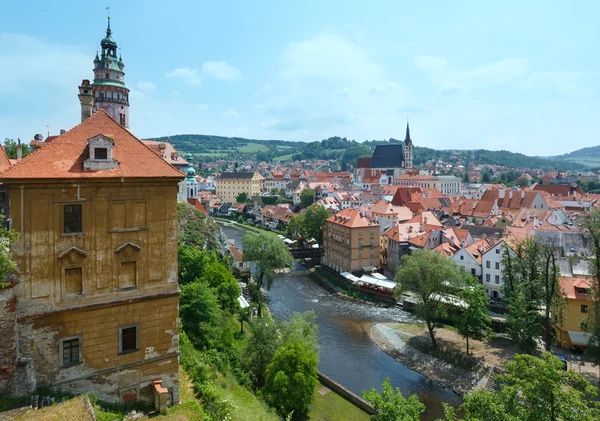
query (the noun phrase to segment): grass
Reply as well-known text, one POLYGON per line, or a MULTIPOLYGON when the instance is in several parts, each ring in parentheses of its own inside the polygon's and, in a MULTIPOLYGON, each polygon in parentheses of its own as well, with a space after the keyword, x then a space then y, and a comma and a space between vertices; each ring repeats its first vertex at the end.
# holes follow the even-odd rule
POLYGON ((94 418, 93 414, 85 407, 85 397, 77 397, 67 401, 40 409, 36 411, 30 411, 11 419, 14 421, 61 421, 65 420, 74 421, 92 421, 94 418))
POLYGON ((314 399, 308 414, 302 417, 298 417, 293 419, 312 421, 367 421, 371 418, 369 415, 333 391, 329 391, 324 395, 318 392, 324 387, 319 381, 315 390, 314 399))
POLYGON ((240 153, 252 153, 264 151, 268 151, 269 149, 268 147, 262 144, 254 143, 250 142, 241 147, 237 148, 240 153))
POLYGON ((286 155, 279 156, 273 159, 283 161, 291 160, 293 156, 293 154, 288 154, 286 155))

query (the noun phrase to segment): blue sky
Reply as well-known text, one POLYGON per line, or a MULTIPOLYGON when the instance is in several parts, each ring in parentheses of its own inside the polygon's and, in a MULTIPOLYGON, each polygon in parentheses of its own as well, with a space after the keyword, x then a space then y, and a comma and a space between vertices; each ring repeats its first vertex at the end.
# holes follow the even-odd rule
POLYGON ((104 1, 0 1, 0 136, 30 141, 34 133, 56 133, 61 128, 70 128, 80 121, 77 84, 92 77, 93 58, 106 29, 106 6, 110 6, 113 34, 124 59, 127 85, 131 90, 131 130, 139 137, 194 133, 273 139, 312 141, 338 135, 362 141, 368 139, 403 138, 406 119, 410 119, 414 144, 438 148, 473 148, 504 149, 534 155, 553 155, 600 144, 600 24, 600 3, 595 1, 414 2, 402 1, 225 1, 104 1))

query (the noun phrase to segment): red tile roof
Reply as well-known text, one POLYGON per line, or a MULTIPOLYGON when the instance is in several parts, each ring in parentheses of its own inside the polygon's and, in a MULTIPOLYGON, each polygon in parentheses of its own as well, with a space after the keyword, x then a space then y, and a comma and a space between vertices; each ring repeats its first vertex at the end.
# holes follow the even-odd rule
POLYGON ((378 224, 374 223, 368 218, 364 212, 356 209, 345 209, 327 219, 327 221, 335 224, 353 228, 361 227, 378 226, 378 224))
POLYGON ((0 144, 0 171, 7 170, 5 169, 9 168, 12 164, 5 151, 3 147, 0 144))
POLYGON ((67 132, 59 136, 46 146, 34 152, 12 167, 0 173, 0 179, 42 179, 117 178, 183 178, 182 174, 156 154, 139 140, 115 121, 103 110, 99 110, 91 117, 67 132), (119 162, 117 168, 113 169, 94 171, 84 170, 83 163, 88 157, 88 140, 98 135, 102 135, 114 140, 113 153, 113 159, 119 162))

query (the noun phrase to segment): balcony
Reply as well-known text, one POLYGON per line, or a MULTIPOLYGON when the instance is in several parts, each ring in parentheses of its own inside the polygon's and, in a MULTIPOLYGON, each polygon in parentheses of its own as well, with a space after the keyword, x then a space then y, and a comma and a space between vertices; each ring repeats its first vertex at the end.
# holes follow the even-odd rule
POLYGON ((93 100, 96 102, 111 102, 125 105, 129 105, 128 100, 128 99, 117 98, 107 97, 98 97, 93 100))

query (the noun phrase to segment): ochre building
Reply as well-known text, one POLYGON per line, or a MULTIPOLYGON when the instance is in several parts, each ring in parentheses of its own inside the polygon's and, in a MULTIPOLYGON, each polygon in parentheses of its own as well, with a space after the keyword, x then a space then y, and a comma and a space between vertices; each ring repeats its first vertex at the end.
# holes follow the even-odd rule
POLYGON ((326 220, 323 235, 323 242, 324 252, 323 263, 338 272, 372 271, 379 265, 380 253, 380 227, 371 216, 367 215, 364 211, 355 209, 344 209, 326 220))
POLYGON ((10 298, 0 304, 0 313, 5 339, 0 360, 0 385, 7 393, 24 395, 42 385, 78 393, 94 391, 101 400, 117 403, 139 400, 151 402, 154 398, 153 379, 161 379, 171 402, 179 402, 178 338, 177 227, 176 210, 178 185, 183 176, 101 109, 76 127, 52 140, 35 152, 0 174, 0 181, 7 191, 10 227, 20 235, 12 250, 17 267, 10 298))
POLYGON ((259 195, 261 190, 261 183, 264 178, 257 172, 224 172, 215 180, 216 188, 216 195, 224 202, 236 202, 236 197, 242 193, 246 193, 249 200, 253 196, 259 195))

